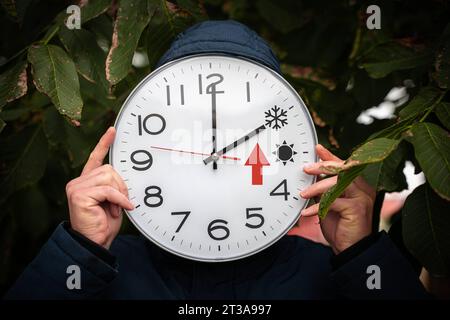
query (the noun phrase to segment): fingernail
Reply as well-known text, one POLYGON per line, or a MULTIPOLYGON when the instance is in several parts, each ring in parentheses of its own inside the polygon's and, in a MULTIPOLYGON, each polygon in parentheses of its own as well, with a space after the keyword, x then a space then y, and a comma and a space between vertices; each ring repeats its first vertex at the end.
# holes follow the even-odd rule
POLYGON ((302 190, 300 193, 300 196, 305 199, 309 198, 308 197, 308 193, 307 190, 309 189, 304 189, 306 190, 302 190))
POLYGON ((307 216, 308 214, 308 209, 304 209, 301 211, 301 215, 303 215, 307 216))
POLYGON ((303 170, 307 169, 312 167, 313 163, 308 163, 304 165, 303 166, 303 170))

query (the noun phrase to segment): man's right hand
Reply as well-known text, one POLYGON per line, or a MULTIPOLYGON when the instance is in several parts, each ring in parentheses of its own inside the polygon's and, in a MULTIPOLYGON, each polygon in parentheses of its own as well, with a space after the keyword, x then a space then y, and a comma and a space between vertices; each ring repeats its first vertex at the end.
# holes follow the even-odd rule
POLYGON ((112 242, 118 233, 122 222, 122 208, 129 210, 135 209, 133 205, 128 199, 128 190, 126 185, 117 172, 113 169, 111 165, 103 165, 103 161, 108 152, 110 145, 113 143, 115 135, 115 129, 111 126, 101 138, 97 145, 90 155, 88 160, 79 178, 71 180, 66 187, 66 193, 68 200, 71 225, 72 229, 80 233, 108 250, 112 242))

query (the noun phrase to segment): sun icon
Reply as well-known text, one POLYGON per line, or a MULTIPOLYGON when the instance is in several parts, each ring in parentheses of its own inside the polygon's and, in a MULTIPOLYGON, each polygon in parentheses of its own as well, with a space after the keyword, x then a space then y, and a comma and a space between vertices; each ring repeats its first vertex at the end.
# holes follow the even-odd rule
POLYGON ((294 145, 295 144, 291 144, 289 145, 285 140, 281 145, 277 144, 276 145, 277 150, 272 152, 273 154, 277 156, 276 162, 277 161, 281 161, 285 166, 288 161, 293 162, 294 162, 293 156, 298 153, 293 149, 294 145))

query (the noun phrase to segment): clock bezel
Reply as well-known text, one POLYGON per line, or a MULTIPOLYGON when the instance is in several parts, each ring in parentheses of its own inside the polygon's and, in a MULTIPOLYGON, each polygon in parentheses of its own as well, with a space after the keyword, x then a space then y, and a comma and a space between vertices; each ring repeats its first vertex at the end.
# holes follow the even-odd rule
MULTIPOLYGON (((161 72, 180 62, 200 57, 225 57, 245 61, 263 68, 270 73, 287 87, 300 101, 306 110, 306 119, 313 131, 314 147, 318 142, 317 134, 313 120, 305 103, 298 93, 284 77, 275 71, 263 64, 243 56, 221 53, 200 53, 186 56, 170 61, 154 70, 142 79, 130 93, 122 104, 114 123, 116 130, 124 111, 125 107, 137 91, 151 79, 161 72)), ((233 261, 243 259, 254 255, 268 248, 280 240, 297 222, 301 216, 301 211, 309 205, 309 198, 304 204, 297 214, 295 219, 286 228, 270 241, 257 249, 247 253, 230 258, 202 258, 178 252, 170 248, 165 246, 144 231, 133 218, 131 213, 127 209, 122 209, 126 214, 128 218, 137 229, 143 235, 154 244, 160 248, 177 256, 194 261, 216 263, 233 261)), ((109 164, 113 164, 113 152, 114 142, 109 149, 109 164)), ((318 177, 314 176, 311 184, 315 183, 318 177)), ((314 157, 316 162, 319 160, 316 152, 314 157)))

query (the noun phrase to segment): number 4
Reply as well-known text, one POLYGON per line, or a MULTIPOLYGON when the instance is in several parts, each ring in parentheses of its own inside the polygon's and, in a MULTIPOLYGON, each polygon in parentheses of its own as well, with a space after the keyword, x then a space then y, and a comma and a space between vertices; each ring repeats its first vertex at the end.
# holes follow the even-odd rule
POLYGON ((290 194, 287 190, 287 181, 285 178, 281 183, 276 186, 270 193, 270 196, 284 196, 284 200, 287 201, 290 194), (282 187, 283 189, 283 191, 278 191, 278 192, 276 191, 282 187))

